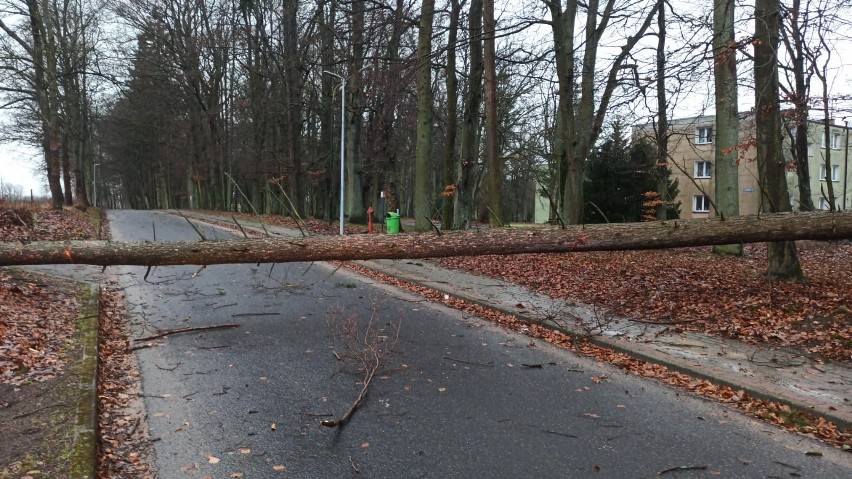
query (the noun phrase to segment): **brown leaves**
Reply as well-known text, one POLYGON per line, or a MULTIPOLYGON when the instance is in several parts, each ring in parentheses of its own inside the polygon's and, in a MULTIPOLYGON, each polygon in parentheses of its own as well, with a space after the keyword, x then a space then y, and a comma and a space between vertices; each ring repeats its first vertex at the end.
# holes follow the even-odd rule
POLYGON ((17 385, 27 381, 42 381, 56 376, 62 369, 65 362, 61 354, 63 348, 75 332, 75 320, 80 310, 80 303, 73 294, 62 292, 41 283, 39 277, 19 272, 0 271, 0 382, 17 385))
POLYGON ((0 213, 0 240, 5 241, 48 241, 93 239, 97 237, 97 225, 92 218, 92 213, 83 212, 75 209, 59 210, 26 210, 16 209, 0 213))
POLYGON ((106 479, 115 477, 130 478, 144 478, 153 477, 146 459, 150 446, 141 423, 143 419, 137 415, 129 413, 131 398, 138 394, 137 387, 138 374, 129 347, 129 340, 126 328, 127 314, 124 308, 124 297, 119 293, 104 287, 101 291, 100 303, 101 317, 98 349, 99 355, 99 375, 97 396, 99 417, 98 422, 101 446, 99 456, 98 477, 106 479))
POLYGON ((764 245, 747 245, 745 258, 736 258, 713 255, 709 247, 676 249, 660 251, 637 251, 446 258, 438 261, 443 265, 463 269, 517 283, 537 292, 568 301, 605 307, 613 314, 650 322, 676 323, 675 329, 699 331, 756 343, 800 346, 812 354, 840 361, 852 361, 852 276, 843 273, 852 270, 852 245, 821 242, 798 242, 801 261, 809 284, 781 282, 770 283, 765 280, 766 254, 764 245))

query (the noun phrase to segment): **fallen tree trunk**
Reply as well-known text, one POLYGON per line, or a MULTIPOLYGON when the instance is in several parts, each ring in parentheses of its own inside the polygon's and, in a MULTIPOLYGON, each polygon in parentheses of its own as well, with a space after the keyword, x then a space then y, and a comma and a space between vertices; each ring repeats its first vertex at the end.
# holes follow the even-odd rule
POLYGON ((279 263, 336 260, 406 259, 474 255, 657 249, 722 244, 796 240, 823 240, 852 239, 852 211, 834 212, 783 213, 718 219, 675 220, 662 222, 572 226, 565 229, 549 228, 506 228, 446 233, 440 236, 429 234, 393 235, 318 236, 306 238, 281 238, 249 239, 189 242, 127 242, 83 241, 16 243, 0 243, 0 266, 48 264, 132 265, 148 266, 193 264, 198 265, 237 263, 279 263))

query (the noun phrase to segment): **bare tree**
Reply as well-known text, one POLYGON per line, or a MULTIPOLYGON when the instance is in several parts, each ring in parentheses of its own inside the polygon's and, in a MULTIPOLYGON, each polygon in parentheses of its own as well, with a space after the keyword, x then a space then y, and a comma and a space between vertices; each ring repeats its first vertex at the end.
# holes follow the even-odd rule
POLYGON ((415 165, 415 181, 414 198, 415 228, 419 231, 427 231, 431 225, 429 220, 432 212, 430 196, 432 144, 432 125, 433 119, 432 108, 431 61, 431 50, 434 12, 435 8, 434 0, 424 0, 422 4, 418 41, 417 60, 419 68, 417 86, 418 105, 417 122, 417 143, 415 165))
POLYGON ((482 27, 483 5, 482 0, 471 0, 468 18, 469 71, 465 97, 465 105, 460 138, 460 146, 458 166, 458 178, 455 184, 454 227, 458 229, 468 228, 473 218, 473 198, 475 189, 474 168, 478 161, 479 155, 479 135, 480 125, 479 121, 482 102, 483 59, 482 40, 482 27))
POLYGON ((567 0, 564 9, 561 1, 547 1, 545 3, 550 11, 554 45, 555 59, 559 88, 559 104, 557 142, 557 157, 559 162, 562 188, 562 216, 569 224, 582 224, 584 204, 583 197, 583 170, 585 159, 601 133, 614 91, 619 83, 620 73, 634 46, 644 37, 660 6, 660 2, 654 1, 644 13, 640 11, 627 14, 616 7, 616 0, 607 0, 603 5, 597 0, 586 2, 567 0), (632 34, 625 39, 618 52, 609 64, 603 78, 599 77, 599 50, 602 39, 613 19, 635 19, 638 24, 632 34), (577 23, 579 13, 585 11, 585 26, 579 30, 577 23), (583 37, 580 46, 576 45, 579 34, 583 37), (577 58, 577 52, 582 52, 581 57, 577 58))
POLYGON ((498 128, 496 53, 495 42, 496 23, 494 9, 494 0, 484 0, 483 8, 484 22, 484 44, 485 108, 486 163, 488 167, 489 209, 490 225, 494 227, 503 225, 502 191, 503 177, 503 167, 499 149, 498 128))
MULTIPOLYGON (((755 30, 754 65, 757 160, 761 178, 761 193, 769 212, 781 212, 792 211, 786 181, 786 163, 782 149, 782 134, 779 98, 778 61, 777 55, 780 29, 780 0, 755 0, 755 30)), ((803 274, 798 258, 795 241, 780 241, 767 244, 768 266, 768 274, 770 278, 803 280, 803 274)))
MULTIPOLYGON (((734 0, 715 0, 713 12, 714 35, 713 39, 716 121, 714 160, 715 166, 715 210, 718 217, 731 217, 739 215, 738 157, 739 129, 740 131, 737 92, 738 86, 736 66, 737 62, 736 54, 738 50, 734 35, 735 5, 734 0)), ((716 245, 713 250, 718 254, 742 255, 743 249, 741 244, 716 245)))

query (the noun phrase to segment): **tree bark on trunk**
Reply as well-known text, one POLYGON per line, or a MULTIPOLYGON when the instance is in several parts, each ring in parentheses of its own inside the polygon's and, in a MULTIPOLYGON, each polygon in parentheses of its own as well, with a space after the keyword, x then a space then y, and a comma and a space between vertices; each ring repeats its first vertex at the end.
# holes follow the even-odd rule
MULTIPOLYGON (((779 97, 778 66, 777 51, 779 36, 779 0, 755 0, 755 31, 754 64, 757 160, 761 178, 762 196, 769 211, 774 213, 792 211, 786 181, 786 164, 782 150, 782 136, 779 97)), ((803 274, 798 258, 795 243, 791 241, 782 241, 768 244, 768 274, 770 278, 803 280, 803 274)))
POLYGON ((485 106, 486 162, 488 166, 489 208, 490 225, 494 227, 503 226, 502 199, 503 169, 499 151, 497 105, 496 51, 495 42, 496 23, 494 9, 494 0, 485 0, 483 5, 485 82, 485 106))
POLYGON ((415 169, 414 202, 415 230, 420 231, 428 231, 431 226, 430 218, 432 211, 430 197, 432 173, 432 123, 433 119, 432 108, 431 69, 431 40, 433 27, 434 7, 434 0, 423 0, 421 12, 417 54, 417 65, 419 69, 417 77, 417 96, 418 100, 415 169))
POLYGON ((454 228, 459 229, 466 229, 474 219, 473 205, 475 188, 474 168, 478 161, 479 153, 479 119, 482 100, 483 62, 482 41, 482 19, 483 7, 482 0, 471 0, 469 13, 468 38, 470 50, 470 70, 467 83, 464 116, 462 126, 454 211, 454 228))
MULTIPOLYGON (((447 137, 445 146, 444 163, 444 182, 446 187, 454 187, 456 180, 456 143, 458 123, 457 119, 458 87, 456 68, 458 29, 461 7, 459 0, 451 0, 451 8, 448 33, 447 52, 446 79, 447 103, 446 132, 447 137)), ((453 230, 454 213, 455 189, 445 192, 443 196, 442 217, 442 228, 446 230, 453 230)))
MULTIPOLYGON (((667 92, 665 87, 666 73, 666 40, 667 32, 666 27, 665 6, 661 5, 658 12, 658 39, 656 55, 656 68, 657 78, 656 82, 657 102, 657 123, 655 131, 656 153, 657 191, 661 202, 656 208, 656 219, 665 222, 672 199, 669 194, 668 148, 667 92)), ((661 4, 665 0, 659 0, 661 4)))
MULTIPOLYGON (((714 34, 713 40, 716 122, 714 157, 715 169, 715 203, 716 215, 720 217, 733 217, 739 215, 738 156, 739 128, 736 61, 736 52, 734 37, 735 4, 733 0, 715 0, 713 12, 714 34)), ((741 244, 714 246, 714 253, 740 256, 743 252, 741 244)))
POLYGON ((137 265, 146 266, 165 265, 327 261, 332 260, 407 259, 475 255, 660 249, 718 244, 782 241, 793 244, 790 240, 825 240, 852 239, 852 211, 836 212, 785 213, 738 217, 727 219, 700 219, 654 222, 572 226, 565 228, 516 229, 506 228, 445 233, 440 236, 429 234, 324 236, 291 239, 275 238, 226 240, 194 242, 129 242, 83 241, 17 243, 0 243, 0 266, 48 264, 137 265))

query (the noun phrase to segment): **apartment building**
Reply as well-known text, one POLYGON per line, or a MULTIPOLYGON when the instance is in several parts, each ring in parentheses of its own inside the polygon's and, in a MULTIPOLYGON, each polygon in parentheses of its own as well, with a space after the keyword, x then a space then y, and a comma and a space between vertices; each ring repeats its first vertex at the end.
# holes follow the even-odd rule
MULTIPOLYGON (((715 182, 714 171, 715 140, 714 135, 715 117, 711 115, 673 120, 670 124, 671 132, 668 145, 670 166, 673 178, 679 179, 679 196, 682 218, 700 218, 714 215, 715 182)), ((852 209, 852 177, 849 170, 850 156, 850 128, 844 125, 831 124, 828 144, 826 144, 823 123, 811 121, 808 130, 809 142, 808 157, 811 197, 815 208, 828 210, 827 183, 832 183, 837 209, 852 209), (826 153, 830 159, 830 168, 825 163, 826 153)), ((739 140, 741 147, 738 154, 739 208, 742 215, 755 214, 763 210, 754 142, 754 115, 746 114, 741 118, 739 140)), ((795 171, 788 171, 787 180, 793 211, 799 210, 799 181, 795 171)), ((653 134, 650 124, 633 127, 634 138, 653 134)), ((785 135, 784 154, 791 158, 789 137, 785 135)))

